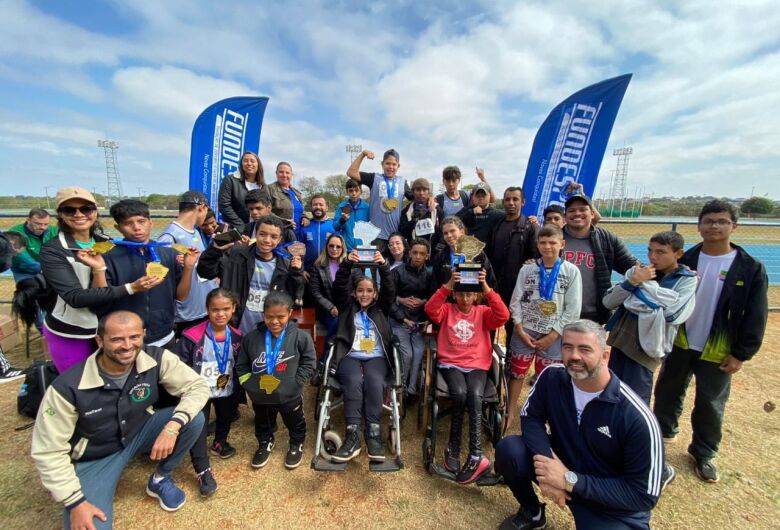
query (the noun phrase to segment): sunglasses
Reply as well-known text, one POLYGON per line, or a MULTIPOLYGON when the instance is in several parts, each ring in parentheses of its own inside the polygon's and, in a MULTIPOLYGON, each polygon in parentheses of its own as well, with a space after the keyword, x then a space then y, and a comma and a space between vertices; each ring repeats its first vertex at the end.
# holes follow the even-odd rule
POLYGON ((63 206, 58 209, 58 212, 66 216, 70 217, 75 216, 77 212, 79 212, 84 215, 87 216, 94 212, 98 210, 97 206, 89 204, 78 207, 68 206, 63 206))

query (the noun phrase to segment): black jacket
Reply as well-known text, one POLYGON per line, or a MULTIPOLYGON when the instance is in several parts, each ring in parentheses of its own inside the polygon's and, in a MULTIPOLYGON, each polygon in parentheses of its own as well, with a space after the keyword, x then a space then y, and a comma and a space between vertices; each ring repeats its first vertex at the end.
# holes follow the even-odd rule
POLYGON ((434 278, 433 273, 428 271, 426 265, 419 269, 414 268, 407 262, 393 269, 392 273, 396 290, 396 297, 392 302, 390 315, 395 320, 402 323, 405 318, 416 322, 427 321, 424 305, 415 310, 409 310, 397 301, 398 297, 414 296, 421 299, 426 300, 434 293, 438 286, 434 285, 434 278))
MULTIPOLYGON (((46 327, 57 335, 74 338, 90 338, 95 336, 98 319, 96 313, 97 308, 129 295, 125 285, 120 285, 104 288, 91 288, 91 268, 77 260, 78 246, 71 235, 61 231, 58 236, 43 244, 40 255, 42 271, 48 290, 45 319, 46 327)), ((100 242, 107 239, 96 233, 95 240, 100 242)))
MULTIPOLYGON (((341 265, 337 273, 333 288, 334 299, 339 311, 339 318, 335 341, 335 354, 333 366, 337 367, 339 363, 351 350, 355 335, 354 317, 361 310, 360 306, 353 296, 354 290, 353 263, 345 259, 341 265)), ((383 265, 377 268, 381 286, 379 293, 378 300, 371 304, 366 310, 369 318, 376 326, 386 358, 392 370, 394 366, 392 359, 392 335, 388 315, 396 295, 393 277, 387 266, 383 265)))
POLYGON ((483 210, 481 214, 474 214, 474 206, 469 206, 459 211, 456 215, 463 221, 468 233, 488 245, 492 238, 495 229, 498 223, 502 221, 504 217, 503 211, 497 210, 489 206, 483 210))
MULTIPOLYGON (((245 203, 245 198, 248 191, 245 184, 245 180, 241 176, 240 171, 223 177, 218 194, 218 203, 219 211, 223 218, 232 228, 236 228, 240 233, 243 229, 245 224, 249 222, 249 212, 245 203)), ((261 189, 265 188, 265 185, 260 185, 261 189)))
POLYGON ((503 301, 508 305, 511 299, 516 284, 519 271, 527 260, 536 258, 538 254, 536 246, 537 225, 529 222, 525 215, 521 215, 515 222, 510 233, 510 238, 507 245, 501 248, 497 248, 495 238, 500 223, 496 224, 496 229, 492 233, 487 249, 498 284, 497 290, 503 301))
MULTIPOLYGON (((591 226, 590 241, 595 261, 595 272, 597 295, 598 323, 605 324, 608 320, 611 313, 602 303, 603 297, 611 286, 611 280, 612 270, 624 276, 628 269, 635 265, 637 260, 617 235, 603 228, 591 226)), ((572 237, 564 229, 564 239, 572 237)))
MULTIPOLYGON (((410 202, 402 210, 398 230, 409 243, 414 239, 413 234, 419 220, 426 219, 430 219, 434 216, 432 211, 427 211, 421 216, 416 216, 412 210, 411 220, 409 215, 410 209, 414 208, 414 202, 410 202)), ((432 249, 440 240, 440 228, 441 222, 444 216, 442 208, 437 205, 435 213, 434 228, 433 233, 414 237, 419 237, 428 241, 432 249)))
POLYGON ((289 321, 283 342, 280 348, 273 376, 280 380, 280 384, 268 394, 267 389, 261 388, 261 377, 267 373, 265 335, 267 328, 265 323, 259 323, 256 329, 245 335, 242 340, 236 365, 236 369, 241 385, 248 393, 253 403, 264 405, 279 405, 293 401, 302 395, 304 385, 316 371, 316 357, 314 345, 310 334, 299 329, 294 321, 289 321))
MULTIPOLYGON (((750 360, 760 349, 765 331, 768 315, 768 278, 764 264, 751 256, 741 247, 732 243, 732 246, 738 252, 726 276, 713 318, 710 333, 703 353, 705 357, 724 357, 729 354, 742 362, 750 360)), ((679 262, 693 269, 697 268, 702 246, 701 242, 688 250, 679 262)), ((687 348, 687 336, 684 323, 678 333, 676 344, 687 348)))
MULTIPOLYGON (((329 265, 321 266, 315 265, 310 275, 308 286, 311 297, 316 304, 315 308, 317 313, 318 318, 322 318, 325 314, 328 314, 333 307, 337 307, 334 301, 333 290, 333 283, 330 278, 330 272, 329 265)), ((356 267, 352 267, 352 277, 353 281, 362 276, 362 271, 356 267)))
MULTIPOLYGON (((182 275, 182 267, 176 263, 176 251, 168 247, 160 247, 156 249, 162 264, 170 270, 161 284, 148 291, 136 293, 130 296, 124 297, 96 309, 99 317, 117 310, 126 310, 134 312, 142 318, 146 329, 145 343, 152 343, 162 339, 173 331, 174 325, 176 294, 177 287, 182 275)), ((117 245, 103 256, 107 267, 106 278, 108 284, 124 288, 125 283, 130 283, 146 275, 147 260, 126 247, 117 245)))
MULTIPOLYGON (((223 251, 212 245, 200 256, 197 267, 198 275, 206 279, 220 278, 220 286, 232 290, 238 297, 239 303, 231 322, 236 328, 240 322, 248 296, 251 279, 254 273, 256 250, 255 244, 247 245, 236 245, 228 251, 223 251)), ((294 299, 302 297, 304 287, 302 269, 291 269, 289 260, 276 256, 276 265, 269 290, 281 290, 286 292, 294 299)))
MULTIPOLYGON (((452 272, 450 257, 450 247, 444 242, 438 244, 431 261, 436 289, 448 282, 451 276, 452 272)), ((497 282, 491 262, 484 251, 475 257, 474 262, 482 264, 486 274, 486 281, 491 288, 497 289, 497 282)))

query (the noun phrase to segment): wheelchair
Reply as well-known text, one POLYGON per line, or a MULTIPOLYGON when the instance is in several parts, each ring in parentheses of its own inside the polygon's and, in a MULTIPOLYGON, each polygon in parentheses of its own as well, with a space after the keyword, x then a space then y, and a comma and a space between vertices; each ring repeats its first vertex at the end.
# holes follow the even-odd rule
MULTIPOLYGON (((348 462, 334 462, 332 457, 342 444, 341 436, 332 428, 331 421, 333 412, 339 408, 343 408, 343 399, 340 385, 335 376, 336 368, 334 360, 335 352, 335 344, 330 340, 326 347, 326 352, 321 368, 315 413, 317 428, 314 455, 311 462, 311 469, 328 472, 345 471, 348 462)), ((401 402, 404 391, 402 368, 397 340, 393 336, 392 347, 392 366, 385 381, 386 398, 382 408, 389 413, 390 423, 387 435, 387 444, 391 457, 381 462, 369 461, 369 472, 391 472, 400 471, 404 466, 402 461, 400 440, 401 402)))
MULTIPOLYGON (((446 401, 450 398, 446 382, 437 367, 437 342, 430 339, 424 356, 418 417, 418 428, 424 425, 425 433, 422 448, 423 466, 429 474, 455 481, 456 475, 437 463, 437 450, 436 446, 438 421, 443 417, 452 414, 452 409, 446 407, 446 401)), ((484 440, 489 440, 494 447, 502 439, 503 421, 507 406, 508 385, 505 372, 505 348, 494 342, 491 366, 488 373, 484 395, 482 420, 484 431, 487 435, 484 440)), ((479 486, 489 486, 503 483, 502 476, 493 474, 488 474, 474 481, 479 486)), ((430 328, 427 334, 434 335, 430 328)))

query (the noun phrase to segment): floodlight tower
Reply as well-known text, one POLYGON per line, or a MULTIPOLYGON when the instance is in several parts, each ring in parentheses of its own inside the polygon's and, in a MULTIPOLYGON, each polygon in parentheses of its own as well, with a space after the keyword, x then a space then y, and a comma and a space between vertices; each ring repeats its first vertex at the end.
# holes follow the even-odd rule
POLYGON ((98 147, 102 147, 104 152, 107 176, 107 188, 106 207, 123 198, 122 186, 119 173, 116 151, 119 147, 117 142, 110 140, 97 140, 98 147))
POLYGON ((627 188, 627 179, 629 158, 633 151, 633 147, 624 147, 613 150, 613 156, 617 157, 616 167, 614 174, 612 193, 612 199, 613 209, 615 202, 619 202, 621 215, 625 207, 627 188))
POLYGON ((350 157, 350 163, 352 163, 363 150, 362 145, 348 144, 346 147, 346 151, 350 157))

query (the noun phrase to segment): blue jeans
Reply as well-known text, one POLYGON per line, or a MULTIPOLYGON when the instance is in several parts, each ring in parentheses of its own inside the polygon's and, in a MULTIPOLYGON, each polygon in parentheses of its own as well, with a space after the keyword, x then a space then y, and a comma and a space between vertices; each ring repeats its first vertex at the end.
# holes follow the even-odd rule
MULTIPOLYGON (((114 494, 121 475, 128 462, 139 453, 149 452, 162 429, 170 420, 173 414, 174 408, 165 408, 156 411, 147 421, 141 430, 124 449, 100 459, 83 462, 76 462, 75 467, 76 473, 81 483, 81 487, 86 500, 104 512, 107 518, 105 523, 94 517, 93 522, 98 530, 112 528, 114 494)), ((204 419, 202 413, 198 413, 190 422, 181 429, 173 453, 158 463, 156 470, 160 476, 169 476, 194 444, 204 427, 204 419)), ((64 510, 64 530, 70 530, 70 513, 64 510)))
POLYGON ((416 331, 412 332, 408 326, 391 318, 391 326, 392 332, 399 341, 399 349, 402 356, 404 383, 409 394, 416 394, 421 363, 424 350, 424 337, 421 331, 416 331))

